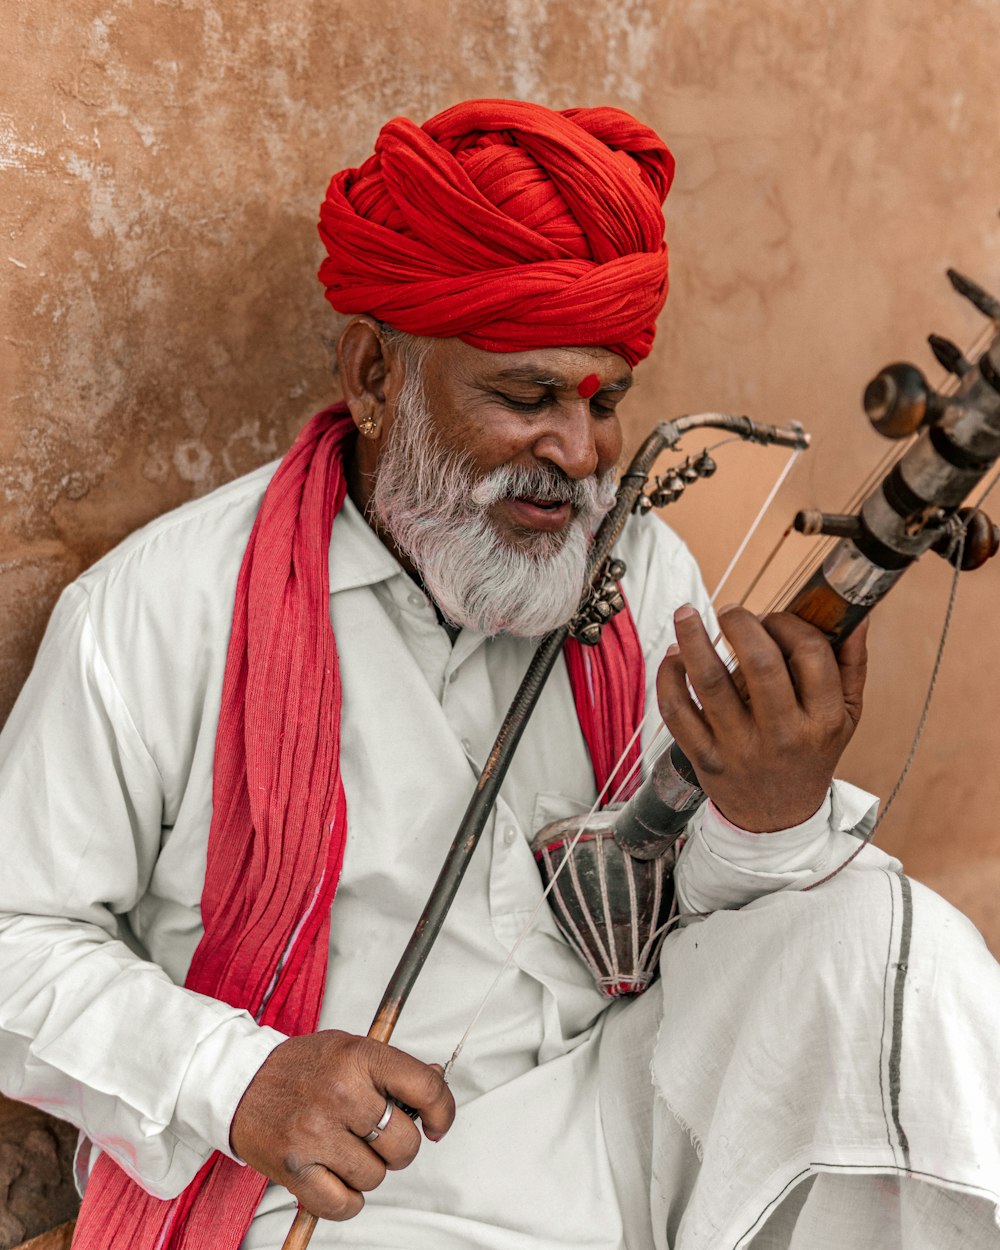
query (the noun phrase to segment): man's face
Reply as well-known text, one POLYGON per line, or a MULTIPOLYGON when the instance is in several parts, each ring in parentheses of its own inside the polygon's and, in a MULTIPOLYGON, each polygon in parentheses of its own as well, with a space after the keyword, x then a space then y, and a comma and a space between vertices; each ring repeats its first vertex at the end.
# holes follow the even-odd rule
POLYGON ((622 444, 615 408, 631 381, 628 365, 601 349, 561 349, 509 354, 486 353, 449 339, 432 343, 419 370, 411 358, 403 382, 386 387, 385 419, 367 507, 377 527, 419 574, 442 611, 454 623, 486 632, 538 636, 569 620, 583 591, 590 538, 614 497, 613 472, 622 444))
MULTIPOLYGON (((632 370, 622 358, 603 348, 544 348, 516 353, 486 352, 453 339, 434 339, 423 367, 424 392, 435 436, 444 450, 464 454, 475 477, 480 479, 501 466, 523 469, 551 467, 574 483, 609 473, 617 464, 623 445, 617 407, 632 383, 632 370)), ((501 540, 528 549, 540 534, 561 534, 572 523, 575 511, 571 503, 522 498, 501 498, 489 508, 489 516, 501 540)))

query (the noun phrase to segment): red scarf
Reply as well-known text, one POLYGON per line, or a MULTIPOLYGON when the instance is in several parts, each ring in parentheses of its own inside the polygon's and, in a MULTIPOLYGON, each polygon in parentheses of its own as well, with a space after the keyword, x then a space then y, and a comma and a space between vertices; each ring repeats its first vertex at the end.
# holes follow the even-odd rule
MULTIPOLYGON (((269 484, 248 542, 237 584, 232 632, 227 655, 214 760, 213 805, 202 906, 204 929, 184 986, 251 1012, 260 1022, 294 1036, 316 1030, 326 982, 330 913, 342 866, 348 817, 339 765, 341 685, 329 611, 328 551, 333 522, 346 494, 343 452, 355 429, 344 405, 321 411, 304 428, 269 484)), ((266 1178, 216 1151, 176 1200, 151 1198, 104 1152, 90 1177, 73 1244, 75 1250, 237 1250, 267 1184, 266 1178)), ((600 788, 643 713, 644 662, 632 618, 626 610, 604 629, 601 646, 586 650, 568 642, 567 659, 579 717, 600 788)))

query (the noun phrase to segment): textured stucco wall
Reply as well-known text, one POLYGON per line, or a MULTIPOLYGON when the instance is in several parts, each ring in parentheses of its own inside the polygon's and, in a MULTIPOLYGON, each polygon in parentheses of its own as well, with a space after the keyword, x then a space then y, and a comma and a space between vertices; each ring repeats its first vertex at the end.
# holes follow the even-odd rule
MULTIPOLYGON (((604 102, 626 106, 660 129, 676 150, 680 174, 669 204, 674 285, 660 340, 631 405, 633 440, 657 416, 713 406, 806 422, 817 438, 731 585, 734 595, 797 506, 839 507, 884 448, 867 429, 857 400, 866 379, 890 358, 928 359, 921 338, 933 328, 967 343, 979 322, 946 291, 942 269, 951 263, 1000 288, 1000 147, 994 50, 1000 41, 999 0, 745 0, 591 0, 409 0, 367 5, 312 0, 10 0, 0 54, 0 167, 3 397, 0 424, 0 716, 16 696, 58 588, 139 523, 281 452, 305 417, 333 395, 319 339, 329 320, 316 281, 315 213, 330 172, 366 156, 381 121, 400 112, 418 119, 471 94, 521 96, 557 106, 604 102)), ((1000 676, 989 650, 1000 592, 1000 565, 970 576, 962 591, 926 737, 882 841, 957 900, 1000 940, 1000 783, 995 765, 1000 676)), ((870 712, 845 766, 858 781, 886 793, 904 760, 923 697, 948 587, 947 567, 938 561, 916 570, 879 613, 870 712)), ((720 473, 671 512, 714 581, 781 465, 779 453, 737 449, 720 453, 720 473)))

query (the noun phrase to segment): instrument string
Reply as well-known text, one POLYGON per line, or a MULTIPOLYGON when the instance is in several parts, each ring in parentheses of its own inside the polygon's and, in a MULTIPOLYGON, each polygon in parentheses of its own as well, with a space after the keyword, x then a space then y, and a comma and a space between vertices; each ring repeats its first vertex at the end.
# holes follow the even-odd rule
MULTIPOLYGON (((791 601, 839 539, 823 536, 818 550, 815 542, 810 545, 792 571, 766 602, 763 614, 776 610, 791 601)), ((876 483, 884 478, 905 454, 919 435, 915 433, 906 439, 894 441, 874 467, 843 504, 841 513, 853 514, 868 496, 876 483)), ((763 519, 800 452, 794 450, 749 531, 716 587, 710 601, 714 603, 763 519)), ((738 601, 743 607, 778 556, 793 531, 789 525, 779 537, 738 601)), ((668 734, 666 741, 660 741, 664 727, 661 722, 645 751, 650 765, 674 743, 668 734)), ((992 342, 993 327, 987 327, 981 331, 968 350, 968 355, 976 357, 992 342)), ((937 387, 938 393, 948 398, 957 391, 962 379, 946 372, 937 387)), ((640 764, 636 763, 630 770, 625 780, 611 800, 615 803, 640 764)), ((978 508, 997 482, 995 477, 974 506, 978 508)), ((731 655, 726 661, 730 672, 737 666, 731 655)), ((711 450, 735 439, 727 438, 714 445, 711 450)), ((717 647, 722 634, 717 634, 712 644, 717 647)))
MULTIPOLYGON (((931 705, 938 681, 946 644, 953 618, 961 572, 961 566, 967 534, 967 524, 957 525, 951 553, 955 566, 950 582, 949 594, 937 648, 920 716, 904 763, 889 796, 869 830, 859 839, 858 846, 831 871, 818 880, 803 887, 801 892, 809 892, 827 883, 846 869, 874 839, 893 806, 908 776, 928 720, 931 705)), ((712 912, 678 912, 675 898, 674 906, 667 920, 650 936, 651 943, 675 925, 688 920, 707 918, 712 912)), ((980 509, 1000 480, 1000 470, 993 477, 972 506, 974 510, 980 509)))
POLYGON ((626 747, 568 845, 561 861, 550 880, 543 890, 521 931, 482 998, 471 1020, 444 1067, 444 1080, 448 1077, 503 976, 514 962, 516 955, 532 929, 559 877, 570 860, 572 852, 611 786, 615 772, 619 769, 642 732, 645 716, 630 738, 626 747))
MULTIPOLYGON (((781 488, 802 452, 796 448, 789 456, 764 502, 757 513, 738 549, 708 600, 713 606, 722 588, 771 508, 781 488)), ((652 737, 621 779, 609 800, 610 804, 621 801, 638 770, 645 764, 652 765, 674 742, 662 721, 658 721, 652 737)), ((645 732, 649 721, 656 713, 656 707, 647 707, 639 726, 611 771, 609 780, 613 780, 622 767, 638 736, 645 732)), ((711 451, 729 443, 741 441, 738 437, 727 437, 705 449, 711 451)), ((730 657, 725 660, 730 673, 736 666, 735 657, 730 657)), ((713 639, 712 645, 717 648, 723 636, 719 630, 713 639)), ((600 804, 603 794, 597 798, 600 804)))
MULTIPOLYGON (((813 542, 789 575, 767 601, 762 614, 777 610, 792 600, 827 554, 839 540, 834 537, 824 537, 818 550, 813 542)), ((845 502, 841 510, 845 515, 855 512, 877 482, 883 479, 906 453, 919 435, 915 434, 893 444, 873 469, 845 502)), ((800 452, 794 450, 736 553, 713 592, 710 602, 714 603, 767 512, 800 452)), ((662 753, 674 743, 671 736, 662 742, 662 721, 639 761, 634 764, 610 801, 616 803, 641 762, 652 766, 662 753)), ((742 607, 759 584, 793 531, 789 525, 778 539, 738 601, 742 607)), ((956 391, 962 380, 947 373, 937 389, 946 398, 956 391)), ((992 339, 992 330, 988 328, 981 332, 968 352, 974 356, 982 351, 992 339)), ((995 478, 974 506, 978 508, 995 484, 995 478)), ((737 665, 731 655, 726 662, 731 673, 737 665)), ((712 643, 717 648, 722 635, 718 633, 712 643)), ((725 439, 715 446, 735 440, 725 439)), ((888 802, 883 813, 888 812, 888 802)))
MULTIPOLYGON (((909 773, 927 722, 934 693, 937 685, 946 642, 952 621, 962 569, 961 565, 967 536, 967 524, 960 524, 956 529, 952 550, 955 566, 951 580, 950 589, 939 640, 929 679, 927 692, 906 759, 887 800, 871 828, 860 841, 858 847, 830 873, 803 889, 803 893, 824 884, 844 870, 874 838, 893 806, 909 773)), ((978 511, 1000 480, 1000 471, 997 471, 972 507, 978 511)))
POLYGON ((955 603, 961 569, 960 563, 965 541, 965 527, 960 530, 957 549, 957 564, 951 582, 951 587, 940 638, 923 706, 907 757, 889 797, 870 828, 860 840, 858 846, 835 868, 817 881, 803 888, 804 893, 827 883, 847 868, 873 840, 892 807, 909 772, 925 727, 937 681, 955 603))
MULTIPOLYGON (((507 970, 511 967, 585 831, 637 740, 641 737, 654 710, 648 708, 579 827, 567 845, 564 856, 536 902, 523 927, 482 998, 444 1068, 444 1079, 448 1078, 507 970)), ((909 771, 927 719, 952 618, 965 539, 965 526, 959 531, 956 568, 925 703, 906 762, 886 804, 856 850, 834 870, 805 889, 811 890, 827 882, 846 868, 873 839, 892 806, 909 771)), ((801 452, 794 450, 709 599, 713 605, 766 515, 801 452)), ((916 434, 891 447, 842 508, 844 513, 854 512, 873 487, 903 457, 916 438, 916 434)), ((675 742, 661 721, 647 744, 619 782, 609 802, 617 802, 644 761, 652 765, 675 742)), ((770 609, 778 602, 786 602, 814 570, 818 558, 814 544, 772 599, 770 609)), ((788 526, 739 601, 743 605, 777 556, 792 531, 788 526)), ((675 910, 657 932, 663 932, 681 921, 705 917, 711 913, 694 912, 680 913, 675 910)), ((975 505, 978 508, 1000 480, 998 471, 975 505)), ((947 395, 957 388, 960 379, 949 378, 940 391, 947 395)), ((975 349, 979 351, 992 336, 985 331, 975 349)), ((713 450, 735 439, 726 438, 705 450, 713 450)), ((729 672, 737 666, 734 656, 725 661, 729 672)), ((717 646, 722 635, 717 633, 713 645, 717 646)), ((836 540, 831 539, 825 545, 828 550, 836 540)))
MULTIPOLYGON (((842 514, 854 514, 879 481, 883 480, 907 452, 919 436, 918 432, 906 438, 894 441, 868 474, 851 493, 840 509, 842 514)), ((771 600, 767 610, 773 610, 776 604, 790 601, 806 582, 819 561, 832 547, 836 540, 828 539, 817 555, 815 544, 811 545, 771 600)), ((739 603, 745 603, 778 553, 790 531, 786 531, 747 589, 739 603)), ((993 339, 993 327, 989 326, 980 331, 965 355, 977 358, 993 339)), ((957 392, 962 380, 946 371, 936 389, 946 400, 957 392)))
MULTIPOLYGON (((571 859, 573 851, 635 745, 646 729, 649 721, 656 711, 655 705, 646 709, 642 718, 610 772, 607 780, 567 845, 562 858, 529 915, 522 929, 480 1001, 473 1016, 444 1067, 444 1075, 447 1079, 504 975, 515 961, 518 951, 533 929, 541 911, 564 869, 571 859)), ((675 741, 660 720, 650 741, 621 778, 609 802, 618 802, 638 770, 647 762, 651 764, 675 741)), ((797 450, 790 456, 763 506, 758 512, 749 534, 741 546, 741 553, 761 523, 799 454, 797 450)), ((716 588, 716 596, 734 564, 734 560, 716 588)), ((733 658, 726 662, 730 672, 736 666, 733 658)), ((717 632, 712 644, 717 647, 722 635, 717 632)))
POLYGON ((802 452, 795 448, 791 453, 771 489, 725 570, 710 597, 709 602, 714 605, 722 589, 728 581, 771 507, 777 495, 802 452))
POLYGON ((788 525, 777 540, 746 588, 738 601, 740 606, 744 606, 749 598, 769 569, 793 531, 793 527, 788 525))
MULTIPOLYGON (((846 513, 854 512, 869 493, 878 480, 882 480, 909 449, 919 435, 919 431, 905 438, 895 442, 852 494, 842 510, 846 513)), ((958 390, 961 384, 961 378, 945 370, 941 376, 941 380, 936 387, 937 393, 945 399, 951 398, 958 390)), ((979 332, 967 351, 966 356, 978 357, 992 341, 994 330, 993 326, 987 326, 979 332)))

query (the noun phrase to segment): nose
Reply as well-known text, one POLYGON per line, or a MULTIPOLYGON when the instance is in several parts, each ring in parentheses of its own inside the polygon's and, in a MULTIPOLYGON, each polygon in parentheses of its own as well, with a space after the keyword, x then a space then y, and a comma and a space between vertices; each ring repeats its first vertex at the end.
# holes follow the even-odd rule
POLYGON ((606 418, 597 419, 591 414, 589 404, 583 399, 570 404, 554 406, 546 427, 535 440, 532 449, 536 459, 547 461, 563 471, 570 479, 581 480, 614 465, 618 456, 617 443, 621 443, 617 420, 606 418))

